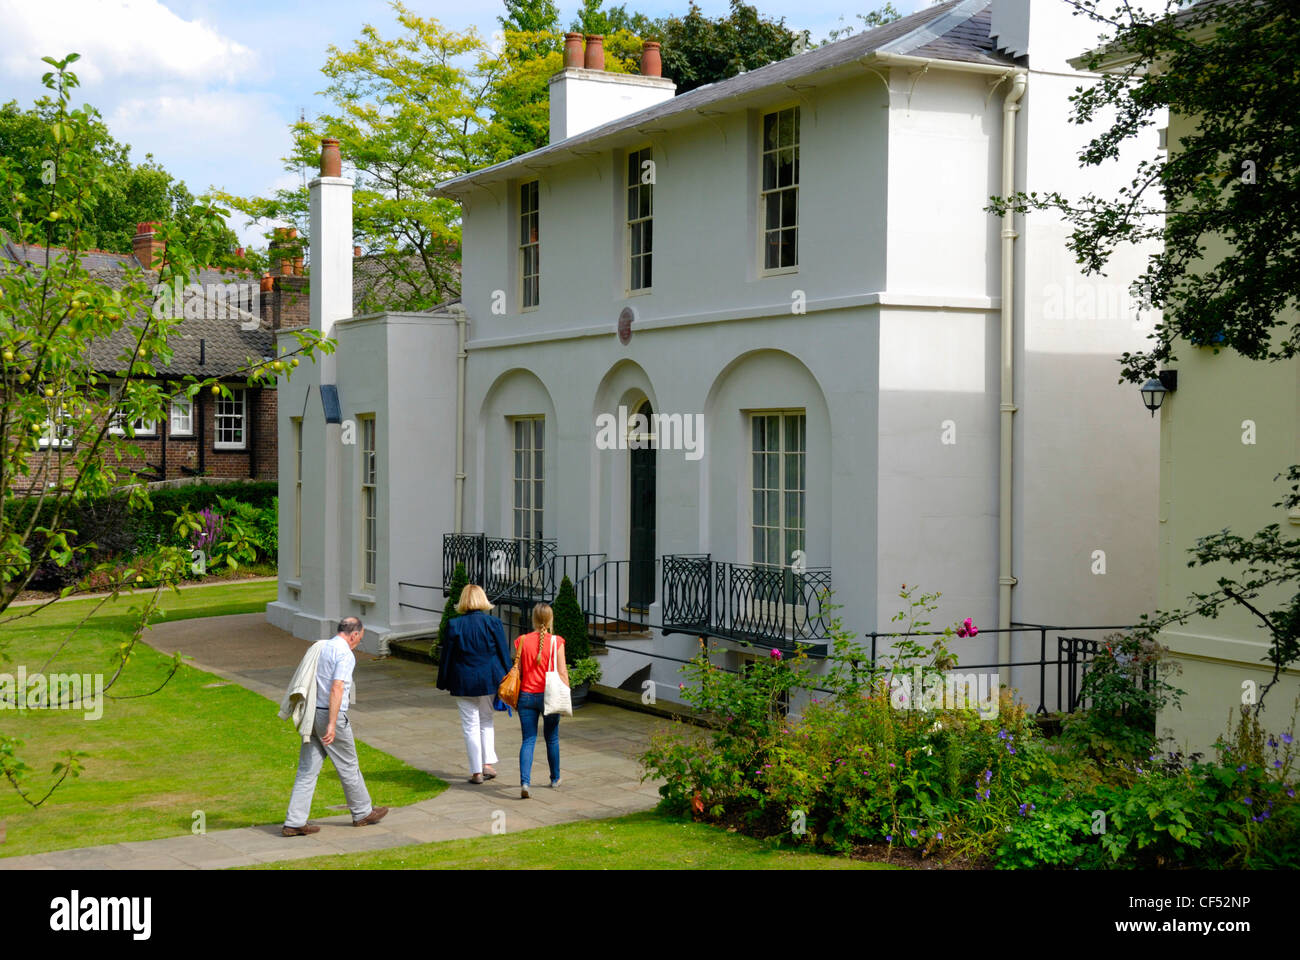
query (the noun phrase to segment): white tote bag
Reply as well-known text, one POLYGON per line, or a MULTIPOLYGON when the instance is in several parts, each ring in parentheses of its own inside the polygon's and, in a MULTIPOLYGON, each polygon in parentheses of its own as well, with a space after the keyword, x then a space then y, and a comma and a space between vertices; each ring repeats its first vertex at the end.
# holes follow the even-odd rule
POLYGON ((570 690, 556 669, 558 642, 552 633, 551 638, 551 652, 549 665, 545 677, 544 700, 544 715, 561 714, 572 716, 572 710, 570 690))

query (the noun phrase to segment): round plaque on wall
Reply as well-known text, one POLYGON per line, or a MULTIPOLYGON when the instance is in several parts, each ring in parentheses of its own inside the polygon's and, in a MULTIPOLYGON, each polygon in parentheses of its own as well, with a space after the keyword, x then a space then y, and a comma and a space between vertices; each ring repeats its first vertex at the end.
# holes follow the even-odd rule
POLYGON ((620 341, 623 345, 627 345, 630 341, 632 334, 631 326, 635 318, 635 311, 629 306, 623 308, 618 317, 617 330, 620 341))

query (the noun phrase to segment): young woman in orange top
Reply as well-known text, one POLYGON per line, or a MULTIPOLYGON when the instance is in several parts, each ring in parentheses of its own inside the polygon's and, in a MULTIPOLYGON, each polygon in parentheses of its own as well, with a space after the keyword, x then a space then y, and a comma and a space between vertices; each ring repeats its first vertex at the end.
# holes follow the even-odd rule
MULTIPOLYGON (((520 692, 517 704, 523 736, 520 753, 521 798, 530 798, 531 771, 537 738, 539 718, 543 716, 545 683, 545 676, 554 658, 555 667, 564 683, 569 684, 564 647, 564 639, 552 633, 553 613, 551 606, 543 603, 535 606, 532 613, 534 631, 521 636, 515 641, 520 667, 520 692)), ((559 786, 561 781, 558 732, 559 714, 544 716, 543 724, 551 788, 559 786)))

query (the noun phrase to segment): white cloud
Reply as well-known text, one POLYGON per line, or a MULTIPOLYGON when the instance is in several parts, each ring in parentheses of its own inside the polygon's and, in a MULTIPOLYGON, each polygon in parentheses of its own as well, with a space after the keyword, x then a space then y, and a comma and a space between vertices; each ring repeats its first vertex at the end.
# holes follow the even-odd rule
POLYGON ((87 85, 123 77, 162 84, 181 82, 204 83, 215 81, 234 82, 256 70, 254 52, 199 20, 185 20, 156 0, 49 0, 40 4, 23 0, 0 0, 0 68, 14 77, 31 78, 48 69, 39 58, 48 55, 59 58, 72 51, 82 55, 72 68, 87 85))

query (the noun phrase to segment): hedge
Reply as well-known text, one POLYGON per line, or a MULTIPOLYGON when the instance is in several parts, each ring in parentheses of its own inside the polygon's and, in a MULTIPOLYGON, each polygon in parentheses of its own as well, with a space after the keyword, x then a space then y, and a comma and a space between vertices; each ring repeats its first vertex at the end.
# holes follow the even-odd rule
MULTIPOLYGON (((65 515, 64 526, 77 532, 68 539, 75 546, 93 543, 94 548, 78 554, 65 568, 52 563, 41 564, 31 584, 35 588, 54 588, 78 582, 95 565, 111 557, 121 555, 132 556, 173 540, 172 527, 175 517, 167 515, 188 509, 196 512, 208 507, 216 508, 219 497, 233 498, 260 508, 271 504, 278 495, 278 483, 272 480, 233 484, 202 484, 149 491, 153 510, 130 510, 126 492, 106 498, 83 501, 72 506, 65 515)), ((36 498, 11 498, 5 503, 6 525, 24 530, 37 502, 36 498)), ((55 505, 47 501, 41 509, 46 519, 52 514, 55 505)), ((38 545, 34 536, 33 549, 38 545)))

